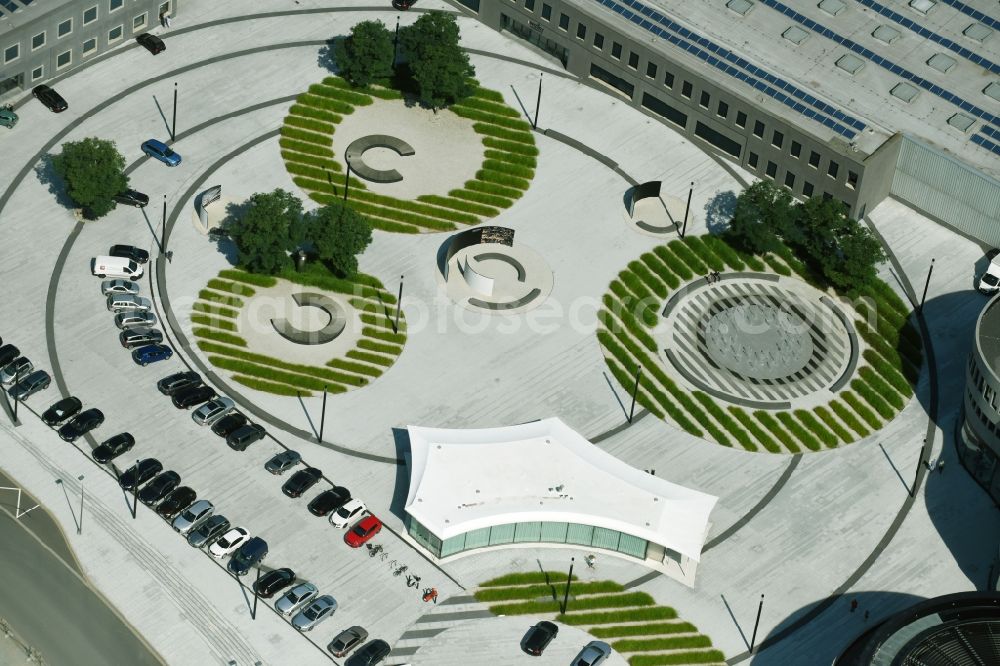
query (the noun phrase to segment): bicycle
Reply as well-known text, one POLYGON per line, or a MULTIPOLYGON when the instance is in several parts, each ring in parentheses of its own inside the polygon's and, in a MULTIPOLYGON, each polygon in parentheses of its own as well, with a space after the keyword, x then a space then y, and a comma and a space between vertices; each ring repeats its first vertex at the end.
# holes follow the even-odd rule
POLYGON ((596 565, 596 557, 592 554, 588 554, 584 559, 588 569, 596 569, 595 563, 596 565))
POLYGON ((371 559, 377 554, 383 550, 382 544, 377 544, 373 546, 372 544, 368 543, 366 546, 368 550, 368 554, 371 559))
POLYGON ((421 580, 421 577, 414 575, 407 575, 406 580, 408 587, 417 588, 421 580))
POLYGON ((382 552, 379 556, 381 562, 385 562, 388 557, 388 553, 386 552, 382 552))
POLYGON ((425 602, 433 601, 436 605, 438 594, 436 588, 431 587, 424 589, 422 599, 425 602))
POLYGON ((398 577, 399 576, 403 573, 408 570, 408 566, 404 564, 394 570, 393 575, 398 577))

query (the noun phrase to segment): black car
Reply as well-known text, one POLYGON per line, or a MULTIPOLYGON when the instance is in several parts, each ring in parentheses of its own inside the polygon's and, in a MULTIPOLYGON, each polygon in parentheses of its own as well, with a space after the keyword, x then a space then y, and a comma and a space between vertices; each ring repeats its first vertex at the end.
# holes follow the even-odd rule
POLYGON ((183 389, 194 387, 201 384, 201 379, 198 373, 189 371, 172 374, 162 379, 157 383, 157 387, 160 392, 165 395, 172 395, 183 389))
POLYGON ((93 450, 92 455, 97 462, 103 464, 107 463, 116 457, 131 450, 134 446, 135 442, 134 438, 129 432, 123 432, 108 439, 93 450))
POLYGON ((238 412, 234 412, 221 418, 212 425, 212 432, 221 437, 225 437, 248 423, 246 416, 238 412))
POLYGON ((166 471, 159 474, 144 487, 139 493, 139 500, 148 505, 154 504, 162 499, 179 485, 180 481, 180 475, 173 471, 166 471))
POLYGON ((19 357, 20 353, 19 349, 13 344, 7 344, 0 347, 0 367, 5 366, 19 357))
POLYGON ((145 250, 129 245, 113 245, 108 252, 110 256, 125 258, 132 260, 139 264, 147 263, 149 258, 149 253, 145 250))
POLYGON ((50 426, 55 426, 75 415, 82 409, 82 403, 78 398, 71 396, 60 400, 47 409, 42 415, 43 422, 50 426))
POLYGON ((189 408, 212 399, 217 395, 214 389, 208 386, 203 385, 199 385, 179 390, 173 394, 172 399, 174 406, 180 409, 189 408))
POLYGON ((289 568, 280 568, 262 575, 260 579, 252 586, 258 596, 262 598, 271 598, 275 593, 291 584, 295 579, 295 572, 289 568))
POLYGON ((76 416, 70 421, 62 426, 58 432, 61 438, 65 441, 72 442, 102 424, 105 418, 102 412, 98 409, 94 408, 90 408, 76 416))
POLYGON ((308 509, 313 515, 320 516, 325 516, 331 512, 340 508, 350 500, 351 496, 349 490, 343 487, 335 486, 332 488, 324 491, 314 498, 308 505, 308 509))
POLYGON ((162 463, 150 457, 139 462, 123 472, 119 477, 119 482, 122 488, 126 490, 132 490, 141 485, 160 472, 163 468, 162 463))
POLYGON ((521 649, 529 655, 540 656, 548 645, 558 635, 558 626, 551 622, 547 621, 541 621, 529 629, 522 640, 521 649))
POLYGON ((161 53, 166 49, 164 42, 158 37, 149 33, 145 33, 136 37, 136 41, 154 55, 161 53))
POLYGON ((394 9, 401 10, 407 10, 411 8, 415 2, 415 0, 392 0, 392 5, 394 9))
POLYGON ((37 86, 32 89, 32 95, 50 110, 56 113, 60 113, 68 108, 67 102, 53 89, 46 85, 42 84, 37 86))
POLYGON ((187 486, 181 486, 171 491, 156 508, 156 512, 161 516, 168 519, 172 518, 192 504, 197 498, 197 493, 191 488, 187 486))
POLYGON ((386 641, 380 639, 376 639, 367 643, 363 646, 345 662, 345 666, 373 666, 382 662, 390 653, 391 649, 389 645, 386 641))
POLYGON ((247 574, 252 567, 257 565, 265 558, 268 553, 268 547, 266 541, 259 537, 252 537, 249 541, 245 542, 232 556, 228 564, 228 571, 236 575, 241 576, 247 574))
POLYGON ((126 328, 121 331, 119 335, 120 344, 127 349, 132 349, 143 346, 162 343, 163 339, 163 333, 156 328, 139 327, 135 328, 126 328))
POLYGON ((282 487, 282 491, 286 496, 294 498, 299 497, 319 481, 322 477, 322 471, 316 468, 308 467, 298 471, 289 478, 282 487))
POLYGON ((263 438, 266 434, 266 430, 258 424, 247 424, 230 433, 227 437, 227 445, 232 449, 238 451, 245 451, 249 445, 263 438))
POLYGON ((149 201, 148 195, 131 189, 126 189, 126 190, 114 196, 113 199, 116 203, 126 205, 142 208, 148 205, 149 201))

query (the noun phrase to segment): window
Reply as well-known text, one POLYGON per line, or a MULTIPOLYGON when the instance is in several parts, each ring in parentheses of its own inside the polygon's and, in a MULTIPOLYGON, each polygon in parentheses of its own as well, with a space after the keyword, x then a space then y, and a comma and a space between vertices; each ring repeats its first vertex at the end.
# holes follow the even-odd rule
POLYGON ((772 179, 776 176, 777 170, 777 164, 771 161, 768 161, 765 171, 766 176, 772 179))
POLYGON ((810 183, 804 180, 802 194, 807 197, 811 197, 814 190, 814 186, 810 183))
POLYGON ((147 13, 143 13, 133 18, 133 32, 143 29, 146 25, 147 19, 147 13))
POLYGON ((110 43, 118 40, 122 38, 123 34, 123 26, 119 25, 111 29, 108 33, 108 42, 110 43))
POLYGON ((765 126, 763 122, 759 121, 755 121, 755 126, 754 124, 753 132, 754 136, 759 138, 763 138, 765 130, 765 126))
POLYGON ((18 59, 20 54, 19 53, 19 44, 15 44, 8 47, 4 50, 4 62, 7 63, 18 59))
POLYGON ((639 64, 639 55, 633 52, 630 52, 628 63, 628 66, 633 69, 637 69, 639 64))
POLYGON ((586 26, 581 23, 577 27, 576 35, 578 39, 583 40, 586 38, 587 30, 586 26))
POLYGON ((32 50, 37 49, 45 45, 46 41, 46 32, 42 31, 44 32, 39 33, 33 37, 31 42, 32 46, 32 50))
POLYGON ((83 41, 82 51, 83 55, 87 55, 95 51, 97 46, 97 42, 96 38, 91 38, 83 41))
POLYGON ((98 14, 98 9, 96 5, 85 10, 83 14, 83 26, 93 22, 97 20, 98 14))
POLYGON ((613 42, 612 47, 611 53, 612 57, 617 58, 615 59, 620 59, 622 54, 622 45, 616 42, 613 42))
POLYGON ((775 129, 772 135, 772 145, 780 149, 783 144, 784 137, 783 133, 775 129))
POLYGON ((708 92, 702 91, 700 95, 699 105, 704 108, 708 108, 710 103, 710 96, 708 92))
POLYGON ((673 107, 659 99, 644 92, 642 100, 642 106, 665 118, 678 126, 686 128, 687 115, 681 111, 673 107))
POLYGON ((818 168, 820 161, 820 155, 816 152, 811 150, 810 156, 808 162, 809 166, 814 168, 818 168))
MULTIPOLYGON (((171 13, 171 4, 170 0, 167 1, 160 4, 158 12, 158 15, 162 15, 171 13)), ((478 13, 478 6, 476 10, 478 13)))
POLYGON ((793 140, 790 147, 790 152, 791 156, 797 158, 800 156, 802 147, 800 143, 793 140))
POLYGON ((559 20, 559 28, 565 31, 568 30, 570 20, 568 15, 561 13, 559 20))
POLYGON ((32 70, 31 75, 31 80, 35 81, 44 77, 44 67, 40 66, 32 70))
POLYGON ((60 38, 64 37, 68 35, 72 32, 72 19, 67 19, 59 24, 57 30, 57 36, 60 38))
POLYGON ((603 50, 604 42, 604 36, 599 33, 594 33, 593 46, 598 49, 603 50))
POLYGON ((72 52, 68 50, 59 54, 58 53, 56 64, 57 69, 60 69, 70 64, 72 60, 72 52))
POLYGON ((631 98, 634 92, 634 86, 626 80, 592 63, 590 70, 591 77, 603 82, 631 98))
POLYGON ((544 20, 551 20, 551 15, 552 9, 550 5, 543 2, 541 15, 544 20))
POLYGON ((758 165, 758 159, 759 159, 757 154, 749 151, 747 163, 751 168, 756 169, 758 165))
POLYGON ((112 12, 121 8, 124 4, 124 0, 109 0, 109 12, 112 12))
POLYGON ((673 89, 675 78, 671 72, 667 71, 664 76, 664 84, 668 89, 673 89))
POLYGON ((747 114, 742 111, 738 111, 736 118, 736 125, 742 128, 745 128, 747 123, 747 114))
POLYGON ((836 178, 838 174, 839 170, 839 164, 831 160, 828 166, 828 175, 832 178, 836 178))
POLYGON ((727 103, 723 101, 719 101, 717 110, 717 114, 719 117, 726 118, 728 115, 729 108, 727 103))
POLYGON ((791 171, 787 171, 785 175, 784 181, 784 185, 791 190, 794 188, 795 180, 795 175, 791 171))
POLYGON ((647 62, 646 72, 646 76, 650 78, 656 78, 658 71, 657 65, 651 62, 647 62))
POLYGON ((691 82, 684 80, 682 86, 682 96, 688 99, 690 99, 693 93, 693 86, 691 82))
POLYGON ((705 140, 720 149, 738 159, 740 158, 742 145, 738 142, 699 121, 696 124, 695 131, 695 135, 705 140))
POLYGON ((525 0, 525 9, 526 9, 533 12, 535 8, 535 1, 537 0, 525 0))
POLYGON ((847 180, 847 186, 852 189, 856 189, 858 181, 858 174, 855 172, 849 170, 847 180))

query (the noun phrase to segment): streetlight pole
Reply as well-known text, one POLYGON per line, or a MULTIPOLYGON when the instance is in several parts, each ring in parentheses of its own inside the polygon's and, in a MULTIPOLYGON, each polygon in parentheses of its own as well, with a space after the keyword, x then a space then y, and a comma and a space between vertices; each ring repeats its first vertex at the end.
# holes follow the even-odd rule
POLYGON ((158 244, 161 254, 166 255, 166 249, 164 245, 165 241, 165 228, 167 213, 167 195, 163 194, 163 199, 161 225, 161 235, 159 240, 158 238, 158 244))
POLYGON ((536 101, 536 108, 532 125, 532 129, 536 129, 539 115, 541 92, 542 94, 542 81, 543 73, 540 73, 537 96, 536 101))
POLYGON ((575 557, 571 557, 571 565, 569 569, 569 572, 566 585, 562 607, 562 613, 565 614, 567 608, 569 589, 570 591, 570 585, 573 573, 573 568, 575 557))
POLYGON ((14 388, 15 386, 14 397, 14 420, 15 426, 18 422, 18 410, 19 398, 18 400, 19 391, 17 388, 19 384, 21 375, 20 367, 16 374, 14 388))
POLYGON ((911 498, 915 496, 920 472, 921 465, 928 464, 924 457, 924 453, 928 439, 924 438, 923 443, 919 450, 918 463, 915 473, 914 480, 909 493, 911 498))
POLYGON ((176 140, 176 129, 177 107, 177 99, 178 91, 176 82, 174 82, 173 105, 172 125, 171 132, 171 140, 174 141, 176 140))
POLYGON ((133 519, 135 520, 137 516, 138 488, 138 481, 139 467, 140 461, 137 458, 136 461, 135 473, 133 479, 133 492, 134 498, 132 515, 133 513, 133 519))
POLYGON ((328 386, 324 384, 324 389, 322 405, 321 422, 320 430, 319 435, 319 442, 322 443, 325 423, 325 418, 327 399, 327 392, 328 386))
POLYGON ((78 526, 77 533, 78 535, 82 534, 83 517, 84 505, 84 488, 83 484, 85 476, 81 475, 77 477, 80 482, 80 514, 81 512, 80 520, 78 526))
POLYGON ((694 182, 691 182, 689 188, 689 193, 686 205, 685 212, 681 234, 681 238, 684 238, 686 231, 686 226, 688 221, 689 213, 693 191, 694 182))
POLYGON ((642 367, 638 366, 637 368, 634 387, 632 394, 631 406, 628 418, 628 423, 631 424, 633 420, 637 394, 638 389, 639 385, 642 367))
POLYGON ((255 620, 256 616, 257 604, 259 596, 258 591, 258 586, 261 574, 261 570, 259 566, 257 568, 257 574, 255 583, 253 587, 254 597, 254 601, 251 616, 252 620, 255 620))
POLYGON ((932 258, 931 262, 925 283, 919 307, 918 308, 918 314, 922 314, 922 312, 929 285, 933 271, 935 259, 932 258))
POLYGON ((395 317, 394 326, 393 324, 394 333, 398 333, 399 316, 401 309, 401 302, 403 287, 403 282, 404 276, 400 275, 400 280, 397 300, 395 317))
POLYGON ((764 594, 761 594, 761 596, 756 617, 754 628, 750 645, 749 651, 752 655, 754 649, 756 637, 764 599, 764 594))

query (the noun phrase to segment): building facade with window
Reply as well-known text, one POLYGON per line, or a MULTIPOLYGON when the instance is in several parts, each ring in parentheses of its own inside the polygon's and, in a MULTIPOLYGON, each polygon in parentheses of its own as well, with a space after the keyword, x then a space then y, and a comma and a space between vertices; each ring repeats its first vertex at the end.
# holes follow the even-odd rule
POLYGON ((178 0, 0 0, 0 99, 12 99, 37 85, 63 75, 98 55, 158 26, 162 15, 175 16, 178 0))
POLYGON ((959 459, 972 476, 991 496, 996 503, 1000 504, 1000 421, 1000 294, 989 301, 976 323, 973 347, 966 368, 966 388, 963 403, 963 416, 957 444, 959 459))
POLYGON ((1000 14, 990 0, 899 0, 890 7, 872 0, 591 0, 449 0, 492 28, 517 36, 550 55, 569 73, 627 102, 725 159, 788 190, 798 197, 822 196, 843 201, 859 219, 889 195, 973 237, 1000 246, 1000 59, 990 60, 1000 38, 1000 14))

